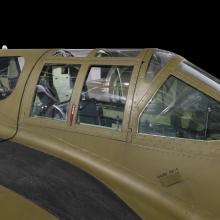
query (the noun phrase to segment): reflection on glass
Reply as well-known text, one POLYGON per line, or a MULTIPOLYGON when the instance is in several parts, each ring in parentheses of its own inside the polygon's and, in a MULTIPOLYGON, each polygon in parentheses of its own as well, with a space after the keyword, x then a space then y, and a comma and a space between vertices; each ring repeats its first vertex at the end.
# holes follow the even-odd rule
POLYGON ((126 102, 130 81, 133 68, 132 66, 108 66, 91 66, 85 80, 81 95, 77 118, 77 123, 83 124, 81 123, 87 124, 106 127, 113 128, 111 129, 121 130, 123 119, 124 110, 126 102))
POLYGON ((150 101, 141 115, 139 121, 139 133, 151 134, 174 137, 205 140, 209 140, 220 139, 220 103, 196 89, 190 86, 184 82, 172 76, 167 79, 167 80, 161 87, 150 101))
POLYGON ((43 68, 41 73, 37 84, 33 102, 31 116, 35 117, 39 116, 49 118, 62 120, 66 120, 69 107, 69 103, 71 98, 72 93, 80 66, 81 65, 70 65, 50 64, 46 64, 43 68))
POLYGON ((92 50, 93 49, 60 49, 58 50, 54 52, 53 51, 53 56, 69 57, 87 57, 92 50))
POLYGON ((96 57, 137 57, 139 54, 143 49, 98 49, 97 54, 96 52, 96 57))
POLYGON ((196 78, 204 83, 220 92, 220 80, 217 78, 213 76, 207 72, 198 67, 191 63, 187 61, 182 61, 180 65, 180 69, 185 72, 185 73, 190 75, 196 78))
POLYGON ((23 70, 24 64, 24 58, 22 57, 0 57, 0 100, 2 100, 8 97, 13 91, 16 85, 21 72, 23 70))
POLYGON ((154 54, 153 54, 151 58, 145 75, 147 80, 152 80, 159 72, 168 62, 174 55, 174 54, 168 51, 157 49, 154 54))

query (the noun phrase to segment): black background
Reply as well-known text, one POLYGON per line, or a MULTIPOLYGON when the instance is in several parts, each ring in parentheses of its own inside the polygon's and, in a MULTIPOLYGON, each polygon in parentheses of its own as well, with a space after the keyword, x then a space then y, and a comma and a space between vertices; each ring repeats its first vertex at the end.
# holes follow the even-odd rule
POLYGON ((219 13, 214 10, 219 8, 213 4, 201 3, 193 5, 187 1, 180 3, 175 3, 169 4, 165 1, 148 2, 128 1, 121 4, 112 0, 111 2, 73 2, 68 4, 64 2, 57 4, 42 5, 40 1, 31 5, 26 4, 22 11, 20 11, 21 7, 16 12, 20 15, 16 17, 12 12, 4 14, 1 19, 0 32, 0 45, 6 44, 10 48, 114 48, 144 48, 155 47, 171 51, 179 54, 203 69, 219 78, 220 78, 219 53, 220 49, 219 20, 220 22, 219 13))
POLYGON ((178 54, 184 57, 198 66, 215 76, 220 78, 220 57, 218 56, 219 46, 211 44, 209 45, 202 45, 204 44, 199 45, 195 44, 195 45, 191 44, 187 45, 181 43, 175 44, 163 42, 155 42, 155 40, 148 40, 148 38, 145 40, 135 42, 135 40, 130 44, 128 43, 124 44, 123 41, 119 41, 116 43, 107 41, 105 42, 85 42, 85 44, 81 41, 76 38, 70 39, 65 39, 61 38, 58 42, 52 42, 48 40, 35 42, 25 42, 18 40, 16 42, 9 40, 5 40, 1 41, 1 45, 7 45, 9 49, 30 48, 146 48, 153 47, 168 50, 178 54))

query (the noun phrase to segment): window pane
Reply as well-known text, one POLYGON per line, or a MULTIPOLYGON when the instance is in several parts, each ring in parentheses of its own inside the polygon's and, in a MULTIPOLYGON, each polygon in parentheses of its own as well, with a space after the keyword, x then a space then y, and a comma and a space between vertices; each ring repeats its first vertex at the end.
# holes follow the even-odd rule
POLYGON ((126 102, 130 81, 131 76, 133 68, 132 66, 91 66, 86 78, 81 94, 79 109, 78 110, 77 123, 82 123, 112 128, 112 129, 121 130, 123 119, 124 110, 126 102))
POLYGON ((99 49, 96 54, 96 57, 137 57, 139 54, 143 49, 99 49))
POLYGON ((209 86, 213 88, 219 92, 220 92, 220 80, 203 70, 202 69, 187 61, 183 61, 185 62, 181 62, 180 67, 183 72, 184 70, 184 73, 188 74, 196 78, 209 86))
POLYGON ((163 50, 161 50, 157 49, 155 53, 152 56, 150 60, 146 74, 146 79, 148 80, 152 80, 157 74, 168 62, 173 56, 174 54, 170 52, 163 50))
POLYGON ((0 57, 0 100, 4 99, 10 95, 13 91, 17 83, 18 77, 19 79, 20 74, 23 69, 24 63, 24 58, 22 57, 0 57))
POLYGON ((207 139, 212 140, 220 140, 220 103, 213 99, 210 99, 209 104, 208 114, 207 117, 208 121, 207 132, 206 137, 207 135, 207 139))
POLYGON ((216 101, 203 93, 172 76, 171 76, 158 91, 156 94, 148 104, 143 113, 141 114, 139 122, 139 133, 144 133, 175 137, 195 139, 220 139, 220 104, 216 101))
POLYGON ((37 84, 33 103, 32 108, 31 116, 38 116, 56 119, 62 120, 66 120, 69 107, 69 103, 71 98, 72 91, 74 87, 77 76, 80 66, 81 65, 74 65, 46 64, 43 68, 41 73, 37 84))
POLYGON ((92 50, 93 49, 60 49, 54 52, 53 53, 52 55, 54 56, 67 57, 87 57, 92 50))

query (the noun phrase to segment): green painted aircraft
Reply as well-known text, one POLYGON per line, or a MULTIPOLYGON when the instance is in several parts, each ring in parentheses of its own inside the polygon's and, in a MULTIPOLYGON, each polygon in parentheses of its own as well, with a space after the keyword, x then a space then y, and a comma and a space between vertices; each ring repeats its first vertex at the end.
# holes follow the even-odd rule
POLYGON ((0 52, 0 213, 0 219, 8 220, 19 219, 25 220, 36 219, 46 220, 55 219, 67 220, 76 219, 116 219, 131 220, 135 219, 158 220, 220 220, 220 211, 219 207, 220 195, 220 81, 180 56, 170 52, 154 48, 146 49, 21 49, 15 50, 4 47, 0 52))

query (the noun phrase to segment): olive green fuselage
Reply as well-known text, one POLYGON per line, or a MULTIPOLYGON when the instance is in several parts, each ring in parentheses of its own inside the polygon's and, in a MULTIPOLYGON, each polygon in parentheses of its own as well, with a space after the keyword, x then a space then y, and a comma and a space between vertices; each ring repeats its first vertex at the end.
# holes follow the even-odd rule
MULTIPOLYGON (((172 76, 209 97, 219 103, 220 99, 220 92, 215 86, 207 83, 203 80, 186 73, 180 65, 185 60, 177 55, 173 55, 152 80, 147 80, 145 75, 156 49, 142 49, 137 56, 125 57, 104 56, 96 57, 97 50, 91 50, 86 57, 58 56, 52 54, 58 50, 0 50, 0 57, 24 57, 25 63, 13 91, 7 98, 0 100, 0 138, 4 141, 9 140, 55 157, 67 162, 81 169, 101 182, 124 202, 139 216, 143 219, 161 220, 196 219, 220 219, 219 205, 220 193, 218 189, 220 184, 219 170, 220 166, 220 139, 201 139, 146 133, 139 132, 139 123, 141 114, 161 87, 166 83, 168 78, 172 76), (91 66, 116 66, 124 70, 121 66, 132 67, 131 76, 129 86, 121 90, 126 96, 123 113, 118 116, 123 119, 119 128, 114 120, 111 127, 101 124, 97 125, 86 123, 78 123, 78 118, 82 96, 81 92, 84 87, 84 83, 91 66), (36 89, 42 69, 46 64, 63 65, 79 65, 77 77, 71 95, 65 120, 58 120, 47 117, 32 117, 32 111, 36 89)), ((114 113, 114 109, 110 111, 106 106, 104 114, 111 118, 114 113)), ((102 95, 102 102, 106 103, 108 99, 102 95)), ((108 91, 98 87, 97 91, 108 91)), ((97 84, 87 84, 92 87, 97 84)), ((121 97, 125 99, 122 93, 121 97)))

